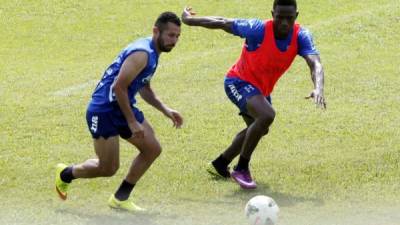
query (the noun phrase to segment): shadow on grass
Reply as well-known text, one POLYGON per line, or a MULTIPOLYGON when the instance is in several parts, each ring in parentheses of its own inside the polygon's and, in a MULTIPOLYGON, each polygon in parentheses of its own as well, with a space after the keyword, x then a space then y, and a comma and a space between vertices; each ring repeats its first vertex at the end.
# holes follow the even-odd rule
POLYGON ((210 180, 222 182, 231 182, 233 186, 238 186, 231 192, 227 191, 228 193, 224 195, 217 199, 201 199, 182 197, 178 199, 183 200, 181 201, 195 202, 207 204, 222 204, 220 205, 230 204, 245 203, 251 198, 257 195, 266 195, 271 197, 277 202, 279 206, 286 207, 292 207, 296 205, 296 204, 308 202, 315 206, 324 206, 324 200, 320 198, 314 197, 309 197, 295 196, 270 190, 270 188, 268 184, 257 182, 257 189, 252 189, 246 190, 239 187, 232 179, 228 179, 215 176, 211 176, 210 180))
POLYGON ((68 214, 81 219, 84 224, 90 224, 96 225, 100 224, 113 225, 129 224, 138 225, 156 225, 154 219, 159 215, 156 213, 140 213, 136 214, 123 211, 110 209, 110 213, 106 213, 104 214, 88 212, 84 210, 74 209, 69 208, 67 209, 57 209, 54 211, 58 214, 64 214, 62 215, 68 214))
POLYGON ((237 198, 243 201, 247 201, 251 198, 257 195, 266 195, 272 198, 277 202, 279 206, 286 207, 290 207, 294 206, 299 203, 303 203, 306 202, 311 203, 315 206, 320 206, 324 205, 324 200, 316 197, 309 197, 295 196, 270 190, 270 188, 268 184, 257 182, 257 188, 252 190, 246 190, 242 189, 238 186, 232 194, 225 196, 231 198, 237 198))

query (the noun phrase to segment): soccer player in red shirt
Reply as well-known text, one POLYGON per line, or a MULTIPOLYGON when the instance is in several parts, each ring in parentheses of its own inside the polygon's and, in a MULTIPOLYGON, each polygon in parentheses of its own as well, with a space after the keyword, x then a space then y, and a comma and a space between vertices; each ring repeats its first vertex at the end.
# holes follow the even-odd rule
POLYGON ((229 69, 224 82, 226 94, 233 103, 238 107, 247 127, 238 133, 229 147, 219 156, 209 164, 208 171, 213 174, 227 178, 232 177, 243 189, 253 189, 257 186, 250 173, 249 164, 251 156, 259 141, 268 131, 275 117, 275 112, 272 106, 270 95, 276 83, 289 67, 297 55, 302 56, 310 68, 314 89, 307 98, 313 98, 316 105, 322 108, 326 108, 324 93, 324 74, 322 65, 320 61, 319 53, 314 46, 311 34, 308 30, 295 23, 298 14, 296 0, 274 0, 271 20, 245 19, 234 19, 212 16, 198 17, 190 7, 185 8, 182 14, 182 22, 190 26, 199 26, 211 29, 221 29, 232 34, 246 39, 239 60, 229 69), (237 155, 241 155, 237 164, 230 173, 228 166, 237 155))

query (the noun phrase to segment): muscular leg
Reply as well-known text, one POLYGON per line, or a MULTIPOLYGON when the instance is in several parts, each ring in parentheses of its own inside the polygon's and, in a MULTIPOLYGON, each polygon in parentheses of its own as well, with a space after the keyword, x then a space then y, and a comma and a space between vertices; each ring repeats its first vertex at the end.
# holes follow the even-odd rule
POLYGON ((249 169, 249 163, 252 154, 262 136, 266 134, 275 117, 275 113, 271 105, 267 101, 264 96, 260 95, 254 95, 247 100, 247 114, 255 120, 248 126, 246 131, 244 135, 243 141, 240 152, 240 157, 238 163, 234 168, 233 173, 232 171, 231 176, 243 189, 253 189, 257 187, 256 183, 252 180, 249 169))
POLYGON ((153 130, 149 123, 145 120, 142 124, 144 128, 145 137, 140 139, 133 137, 126 140, 136 146, 140 152, 133 161, 131 165, 125 180, 132 184, 134 184, 138 181, 151 165, 154 161, 161 153, 161 146, 156 138, 153 130))
POLYGON ((85 178, 106 177, 113 176, 117 171, 119 167, 119 136, 114 136, 106 139, 101 137, 98 139, 94 139, 94 146, 98 159, 89 159, 82 164, 74 165, 72 168, 72 173, 75 178, 85 178))
POLYGON ((240 153, 241 157, 245 158, 250 160, 252 154, 262 136, 268 132, 268 128, 272 123, 275 117, 275 112, 270 103, 266 100, 264 96, 260 95, 255 95, 248 99, 247 103, 247 107, 248 113, 253 119, 254 117, 254 122, 250 124, 247 129, 246 134, 244 138, 240 153))
MULTIPOLYGON (((224 176, 227 167, 230 162, 237 156, 241 154, 239 161, 239 165, 243 167, 243 169, 248 169, 248 163, 250 159, 252 153, 255 148, 258 142, 254 146, 250 152, 246 155, 246 153, 242 155, 241 153, 243 149, 245 140, 248 132, 249 127, 251 127, 256 120, 250 115, 257 115, 254 113, 248 112, 248 114, 243 113, 242 116, 243 120, 247 123, 247 127, 238 133, 232 142, 232 144, 218 157, 212 162, 215 168, 219 174, 224 176)), ((262 102, 266 98, 262 96, 261 98, 262 104, 267 104, 267 106, 270 110, 269 114, 262 111, 258 113, 260 114, 259 118, 259 122, 264 123, 261 121, 271 121, 263 124, 266 124, 260 127, 261 136, 257 138, 260 141, 261 137, 267 134, 269 129, 268 128, 272 122, 275 114, 271 105, 267 102, 262 102), (273 118, 268 119, 269 116, 273 118)))
POLYGON ((66 200, 67 196, 68 187, 72 180, 78 178, 85 178, 106 177, 114 175, 118 169, 119 165, 119 141, 118 136, 114 136, 106 139, 102 138, 94 139, 94 146, 98 159, 89 159, 82 163, 74 166, 69 166, 69 167, 64 164, 57 164, 56 173, 56 177, 55 184, 57 192, 62 200, 66 200))
MULTIPOLYGON (((125 178, 113 196, 120 201, 124 201, 128 199, 134 187, 139 180, 148 169, 154 161, 161 153, 161 148, 159 143, 155 136, 154 132, 149 123, 145 120, 142 124, 144 129, 144 138, 139 138, 131 137, 126 140, 130 143, 136 146, 140 153, 138 154, 132 162, 127 174, 125 178)), ((132 205, 135 210, 139 210, 139 207, 132 205)))
MULTIPOLYGON (((240 154, 243 144, 246 134, 249 125, 250 126, 254 121, 254 119, 248 115, 244 114, 242 114, 242 117, 245 122, 247 126, 247 127, 238 133, 233 140, 231 144, 222 154, 223 157, 230 162, 237 156, 240 154)), ((263 136, 267 134, 269 130, 267 127, 264 131, 263 136)))
MULTIPOLYGON (((247 131, 247 127, 241 131, 236 135, 231 144, 222 154, 223 157, 230 162, 238 155, 240 154, 244 139, 247 131)), ((251 125, 254 121, 251 117, 245 114, 242 114, 242 117, 244 121, 245 121, 247 126, 251 125)))

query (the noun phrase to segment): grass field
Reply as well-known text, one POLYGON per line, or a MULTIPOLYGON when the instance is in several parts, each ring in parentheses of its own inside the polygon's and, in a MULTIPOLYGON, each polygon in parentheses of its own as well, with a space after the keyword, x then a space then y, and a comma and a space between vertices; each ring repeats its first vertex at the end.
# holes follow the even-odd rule
POLYGON ((115 191, 137 151, 125 143, 121 145, 121 168, 115 177, 108 179, 78 180, 71 185, 69 201, 62 202, 57 198, 53 184, 54 168, 57 162, 78 163, 94 155, 84 115, 91 93, 104 70, 124 46, 136 38, 150 35, 155 18, 163 11, 170 10, 179 14, 186 4, 191 4, 200 15, 216 15, 239 18, 270 18, 272 1, 207 0, 190 2, 165 0, 141 1, 62 1, 2 0, 0 6, 0 195, 0 224, 174 224, 235 225, 246 224, 243 209, 248 199, 258 194, 270 195, 281 207, 280 225, 400 225, 400 196, 400 63, 400 2, 385 0, 375 1, 318 0, 298 1, 300 14, 298 21, 312 31, 325 68, 328 109, 322 112, 304 98, 312 88, 308 68, 302 59, 298 58, 288 73, 280 80, 273 95, 273 103, 278 115, 269 135, 261 141, 253 157, 251 168, 260 187, 255 191, 242 191, 234 182, 211 179, 203 167, 229 144, 235 133, 244 127, 235 107, 229 102, 223 90, 223 75, 240 54, 242 39, 221 32, 183 26, 181 40, 172 52, 161 56, 160 65, 152 85, 163 101, 183 114, 185 118, 185 128, 175 131, 167 118, 141 101, 139 105, 156 131, 165 151, 136 187, 133 196, 138 204, 150 209, 150 213, 138 216, 109 210, 106 203, 109 195, 115 191))

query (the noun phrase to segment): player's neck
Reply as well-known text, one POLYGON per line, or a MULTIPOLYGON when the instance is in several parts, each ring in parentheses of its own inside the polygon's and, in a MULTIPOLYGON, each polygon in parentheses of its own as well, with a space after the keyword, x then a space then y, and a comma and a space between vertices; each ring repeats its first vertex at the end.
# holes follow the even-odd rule
POLYGON ((290 33, 284 34, 280 33, 275 31, 275 28, 274 30, 274 38, 279 40, 283 40, 287 39, 290 33))
POLYGON ((153 36, 152 40, 152 44, 158 55, 160 55, 162 52, 159 47, 156 40, 155 40, 153 36))
POLYGON ((278 40, 283 40, 287 39, 290 34, 290 30, 288 33, 283 33, 278 31, 278 30, 274 25, 273 28, 274 38, 278 40))

